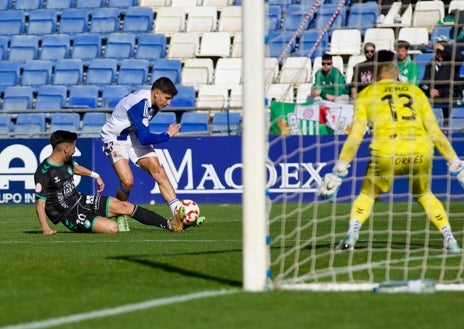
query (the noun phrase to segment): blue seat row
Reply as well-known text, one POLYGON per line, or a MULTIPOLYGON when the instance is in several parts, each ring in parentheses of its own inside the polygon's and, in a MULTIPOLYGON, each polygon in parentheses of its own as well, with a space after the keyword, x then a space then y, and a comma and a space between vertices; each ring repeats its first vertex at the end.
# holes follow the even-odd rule
POLYGON ((76 59, 88 60, 101 57, 121 59, 124 58, 151 59, 164 58, 166 54, 167 40, 164 34, 144 33, 137 34, 131 33, 112 33, 105 37, 98 33, 84 33, 71 36, 68 34, 52 34, 41 37, 33 35, 19 35, 10 37, 0 36, 0 60, 25 61, 29 61, 38 59, 47 60, 55 60, 71 58, 76 59))
POLYGON ((53 33, 72 34, 91 32, 92 33, 131 32, 148 32, 152 31, 154 23, 154 14, 153 9, 146 7, 130 7, 125 10, 118 8, 100 8, 92 10, 88 9, 66 9, 62 11, 48 9, 44 10, 36 10, 29 13, 20 10, 2 11, 0 18, 0 35, 17 35, 25 33, 37 35, 41 35, 53 33))
POLYGON ((93 9, 96 8, 108 7, 125 8, 138 5, 138 0, 45 0, 15 0, 14 2, 11 0, 0 0, 0 10, 7 10, 7 9, 31 11, 39 9, 58 9, 81 8, 93 9))

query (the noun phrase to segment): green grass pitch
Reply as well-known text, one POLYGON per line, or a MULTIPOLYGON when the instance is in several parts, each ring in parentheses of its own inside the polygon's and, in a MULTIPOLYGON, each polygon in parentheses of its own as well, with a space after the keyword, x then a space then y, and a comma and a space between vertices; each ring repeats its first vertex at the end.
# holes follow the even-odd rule
MULTIPOLYGON (((183 234, 175 234, 130 221, 131 231, 115 235, 72 234, 62 225, 57 226, 59 233, 53 236, 42 236, 35 214, 34 206, 16 206, 2 205, 0 213, 0 328, 184 328, 323 328, 334 329, 393 328, 463 328, 464 293, 460 292, 438 292, 434 294, 375 294, 370 292, 328 293, 277 291, 251 293, 242 291, 242 210, 240 205, 201 205, 201 211, 208 218, 203 226, 186 230, 183 234)), ((148 207, 168 216, 167 206, 155 205, 148 207)))

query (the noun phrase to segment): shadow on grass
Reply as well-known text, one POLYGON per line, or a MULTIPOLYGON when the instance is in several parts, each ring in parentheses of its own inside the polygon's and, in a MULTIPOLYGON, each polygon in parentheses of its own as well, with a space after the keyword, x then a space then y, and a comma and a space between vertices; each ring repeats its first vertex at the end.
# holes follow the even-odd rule
POLYGON ((145 259, 141 256, 125 256, 109 257, 109 259, 122 260, 130 262, 136 263, 156 269, 159 269, 168 272, 180 274, 185 276, 198 278, 216 282, 222 284, 228 285, 234 287, 242 287, 242 281, 232 280, 226 279, 210 275, 187 269, 174 266, 169 264, 157 262, 145 259))

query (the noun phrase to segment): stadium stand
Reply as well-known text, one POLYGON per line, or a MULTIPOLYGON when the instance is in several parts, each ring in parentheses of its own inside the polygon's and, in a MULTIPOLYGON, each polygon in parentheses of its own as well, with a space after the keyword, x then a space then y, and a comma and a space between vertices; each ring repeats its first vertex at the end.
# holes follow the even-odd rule
POLYGON ((36 109, 58 109, 66 107, 67 93, 67 88, 64 86, 56 86, 50 85, 52 86, 39 86, 36 99, 36 109))
POLYGON ((305 56, 309 56, 313 62, 316 57, 321 56, 328 50, 329 44, 329 36, 327 33, 320 36, 320 31, 315 29, 309 29, 311 30, 304 31, 301 35, 295 54, 297 56, 303 57, 305 56), (315 46, 316 42, 316 41, 320 42, 315 46))
POLYGON ((55 61, 61 59, 65 59, 69 58, 70 50, 70 36, 66 34, 49 34, 51 35, 46 35, 42 37, 41 44, 42 44, 40 53, 39 58, 42 60, 48 60, 55 61))
POLYGON ((285 102, 293 102, 294 100, 294 91, 292 85, 288 83, 283 84, 277 83, 273 84, 269 84, 266 89, 265 94, 266 99, 270 102, 274 101, 285 102))
POLYGON ((39 38, 34 35, 16 35, 12 37, 10 45, 9 60, 12 61, 18 61, 22 62, 35 60, 38 59, 39 47, 39 38))
POLYGON ((243 85, 235 85, 230 88, 229 104, 229 108, 232 110, 236 110, 242 107, 243 105, 243 85))
POLYGON ((3 103, 3 109, 6 110, 29 109, 33 109, 33 88, 29 86, 7 86, 4 92, 3 103))
POLYGON ((215 7, 198 6, 198 7, 191 7, 188 13, 188 18, 186 22, 186 33, 197 33, 201 35, 206 32, 211 32, 216 30, 217 22, 217 11, 215 7))
POLYGON ((288 57, 284 62, 280 70, 280 74, 279 83, 290 83, 294 84, 299 83, 307 83, 311 81, 312 75, 312 64, 310 58, 304 57, 288 57))
POLYGON ((150 121, 149 125, 149 128, 150 132, 155 133, 161 133, 166 132, 170 124, 175 124, 176 122, 176 114, 173 112, 163 112, 165 111, 157 113, 157 115, 150 121))
POLYGON ((346 28, 358 29, 361 33, 362 36, 364 36, 366 30, 375 26, 379 12, 378 3, 375 1, 369 1, 361 3, 355 3, 351 4, 346 24, 346 28))
POLYGON ((80 59, 86 61, 96 58, 101 57, 102 52, 102 48, 101 44, 102 40, 102 36, 97 33, 87 33, 83 34, 77 34, 72 37, 73 48, 71 54, 71 59, 80 59))
POLYGON ((293 32, 289 31, 282 32, 278 32, 274 31, 269 33, 269 40, 266 46, 266 57, 274 57, 283 59, 283 56, 290 56, 294 51, 296 47, 296 39, 293 32))
POLYGON ((22 10, 31 11, 44 8, 43 7, 43 0, 15 0, 14 4, 14 8, 17 10, 22 10))
POLYGON ((49 131, 52 132, 58 130, 66 130, 76 132, 78 132, 80 128, 80 117, 78 113, 63 113, 52 112, 50 115, 50 122, 49 131))
POLYGON ((140 59, 125 59, 120 62, 118 79, 117 82, 120 85, 129 85, 134 86, 148 83, 149 62, 148 60, 140 59))
POLYGON ((16 119, 14 127, 14 132, 17 137, 34 138, 38 137, 42 137, 46 130, 46 118, 44 113, 18 113, 16 119))
POLYGON ((221 85, 201 85, 198 90, 198 94, 196 100, 196 107, 201 108, 209 108, 215 110, 222 110, 226 108, 228 104, 228 87, 221 85))
POLYGON ((92 13, 91 25, 90 30, 91 33, 99 33, 103 35, 109 34, 114 32, 118 32, 120 29, 120 18, 121 10, 117 8, 97 8, 92 13))
POLYGON ((464 109, 461 107, 454 107, 450 114, 449 121, 449 128, 453 129, 454 130, 464 131, 464 109))
POLYGON ((281 29, 282 25, 281 23, 282 19, 282 10, 281 6, 273 5, 269 5, 268 7, 267 18, 268 30, 271 31, 275 31, 281 29))
POLYGON ((104 58, 106 59, 97 58, 90 61, 88 65, 87 71, 86 80, 87 85, 97 85, 102 86, 115 83, 117 78, 117 68, 118 62, 116 59, 112 59, 104 58))
POLYGON ((186 60, 183 66, 181 76, 181 85, 190 85, 194 86, 196 90, 202 85, 211 84, 213 80, 214 68, 213 60, 210 58, 191 58, 186 60))
POLYGON ((113 108, 123 97, 127 95, 131 92, 131 88, 129 86, 123 85, 107 85, 103 87, 101 99, 103 108, 113 108))
POLYGON ((77 0, 47 0, 45 4, 45 8, 48 9, 53 9, 60 10, 67 9, 71 8, 75 6, 75 1, 77 0))
POLYGON ((111 33, 108 37, 106 43, 106 47, 104 53, 104 58, 124 59, 134 57, 135 53, 135 43, 136 39, 135 34, 131 33, 111 33))
POLYGON ((56 61, 54 70, 53 81, 52 83, 55 85, 65 85, 69 86, 74 85, 79 85, 83 80, 83 61, 79 59, 65 59, 56 61))
POLYGON ((310 96, 313 84, 311 83, 301 83, 303 84, 299 84, 297 88, 295 102, 299 103, 303 103, 307 102, 308 98, 308 96, 310 96))
POLYGON ((12 9, 12 0, 0 0, 0 10, 5 10, 12 9))
POLYGON ((210 130, 209 125, 210 116, 209 113, 203 112, 184 112, 181 117, 180 124, 181 124, 180 133, 186 133, 205 134, 209 134, 210 130))
POLYGON ((86 108, 98 108, 98 98, 99 90, 97 86, 83 85, 76 85, 69 88, 69 107, 86 108))
POLYGON ((182 108, 191 109, 195 108, 196 99, 196 95, 195 88, 192 86, 175 85, 178 91, 178 94, 173 99, 170 105, 166 107, 169 108, 182 108))
POLYGON ((139 0, 108 0, 108 7, 114 7, 126 9, 133 6, 137 6, 139 0))
POLYGON ((34 61, 30 61, 25 63, 23 70, 21 82, 22 85, 33 86, 38 86, 50 84, 52 81, 52 68, 53 70, 52 62, 47 60, 38 60, 34 61))
POLYGON ((80 8, 93 9, 104 7, 106 4, 106 0, 76 0, 76 8, 80 8))
POLYGON ((5 137, 9 135, 9 134, 13 129, 13 123, 11 119, 11 115, 10 114, 0 113, 0 137, 5 137))
POLYGON ((330 50, 330 54, 335 55, 358 55, 361 53, 362 45, 362 37, 360 29, 348 28, 346 29, 337 29, 332 32, 330 50))
POLYGON ((220 58, 216 63, 214 79, 213 83, 217 85, 226 85, 229 89, 236 85, 240 85, 242 82, 242 58, 220 58))
POLYGON ((27 33, 30 34, 44 35, 47 34, 56 33, 57 29, 57 21, 58 13, 54 10, 35 10, 30 12, 28 16, 27 33))
POLYGON ((101 128, 106 121, 106 113, 102 112, 86 112, 83 116, 79 133, 80 137, 99 137, 100 135, 101 128))
POLYGON ((364 43, 371 42, 375 44, 376 50, 380 50, 384 49, 393 51, 395 48, 395 33, 393 28, 379 28, 373 27, 375 28, 370 28, 366 29, 364 36, 364 43))
POLYGON ((0 91, 4 91, 6 87, 10 86, 14 86, 20 83, 20 65, 18 62, 10 61, 0 61, 0 91))
POLYGON ((150 84, 156 80, 161 77, 168 77, 176 84, 180 83, 181 78, 182 64, 181 60, 171 59, 158 59, 153 62, 153 65, 150 84))
POLYGON ((26 28, 26 17, 25 12, 17 10, 9 10, 1 12, 3 13, 0 16, 0 31, 2 31, 2 35, 17 35, 25 33, 26 28))
POLYGON ((1 60, 5 60, 8 58, 9 44, 9 39, 5 36, 0 36, 0 62, 1 60))
POLYGON ((186 14, 187 16, 186 9, 182 7, 177 8, 173 7, 162 7, 157 10, 155 17, 154 28, 154 33, 160 33, 164 34, 168 37, 170 37, 175 33, 185 31, 186 14))
POLYGON ((198 51, 200 40, 198 35, 190 33, 178 32, 180 33, 174 33, 170 39, 169 48, 168 47, 167 58, 170 59, 177 59, 183 61, 191 58, 195 58, 198 51))
POLYGON ((277 79, 279 74, 279 63, 276 57, 265 57, 264 60, 264 78, 265 84, 270 84, 275 83, 277 79))
POLYGON ((155 11, 159 8, 164 7, 170 5, 170 0, 140 0, 140 4, 138 4, 142 7, 147 7, 151 8, 155 11))
POLYGON ((196 57, 212 57, 210 58, 219 57, 230 57, 231 39, 230 32, 207 32, 202 35, 200 41, 199 50, 196 57))
POLYGON ((237 135, 241 133, 241 120, 242 122, 241 114, 237 112, 216 112, 212 117, 211 127, 211 131, 213 135, 237 135))
POLYGON ((60 20, 59 28, 59 32, 67 34, 75 34, 89 32, 89 10, 81 8, 82 9, 71 8, 69 9, 63 9, 60 20))
POLYGON ((242 31, 242 8, 238 6, 226 6, 228 7, 223 7, 220 14, 220 18, 218 24, 218 32, 227 32, 231 35, 234 35, 242 31))
POLYGON ((166 56, 167 41, 165 34, 147 33, 139 33, 137 36, 137 47, 135 57, 137 59, 150 59, 150 60, 167 57, 166 56))
POLYGON ((283 29, 287 31, 295 31, 299 29, 307 30, 312 22, 313 17, 310 19, 305 17, 307 13, 307 9, 306 6, 302 6, 298 4, 291 4, 286 7, 286 11, 283 20, 283 29))
POLYGON ((136 33, 149 32, 153 30, 153 26, 154 14, 152 8, 142 7, 131 7, 126 10, 124 17, 123 26, 123 32, 129 32, 136 33))

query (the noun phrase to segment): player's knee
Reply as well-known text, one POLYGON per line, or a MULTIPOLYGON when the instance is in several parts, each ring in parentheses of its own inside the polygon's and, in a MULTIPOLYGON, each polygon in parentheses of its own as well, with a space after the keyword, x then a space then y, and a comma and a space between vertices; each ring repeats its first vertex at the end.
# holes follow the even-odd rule
MULTIPOLYGON (((134 183, 133 179, 124 179, 122 180, 121 180, 119 189, 123 192, 129 192, 132 188, 134 184, 134 183)), ((127 194, 129 193, 125 193, 127 194)))
POLYGON ((117 223, 115 222, 113 222, 109 224, 107 228, 108 230, 107 234, 115 234, 119 232, 119 227, 117 223))

